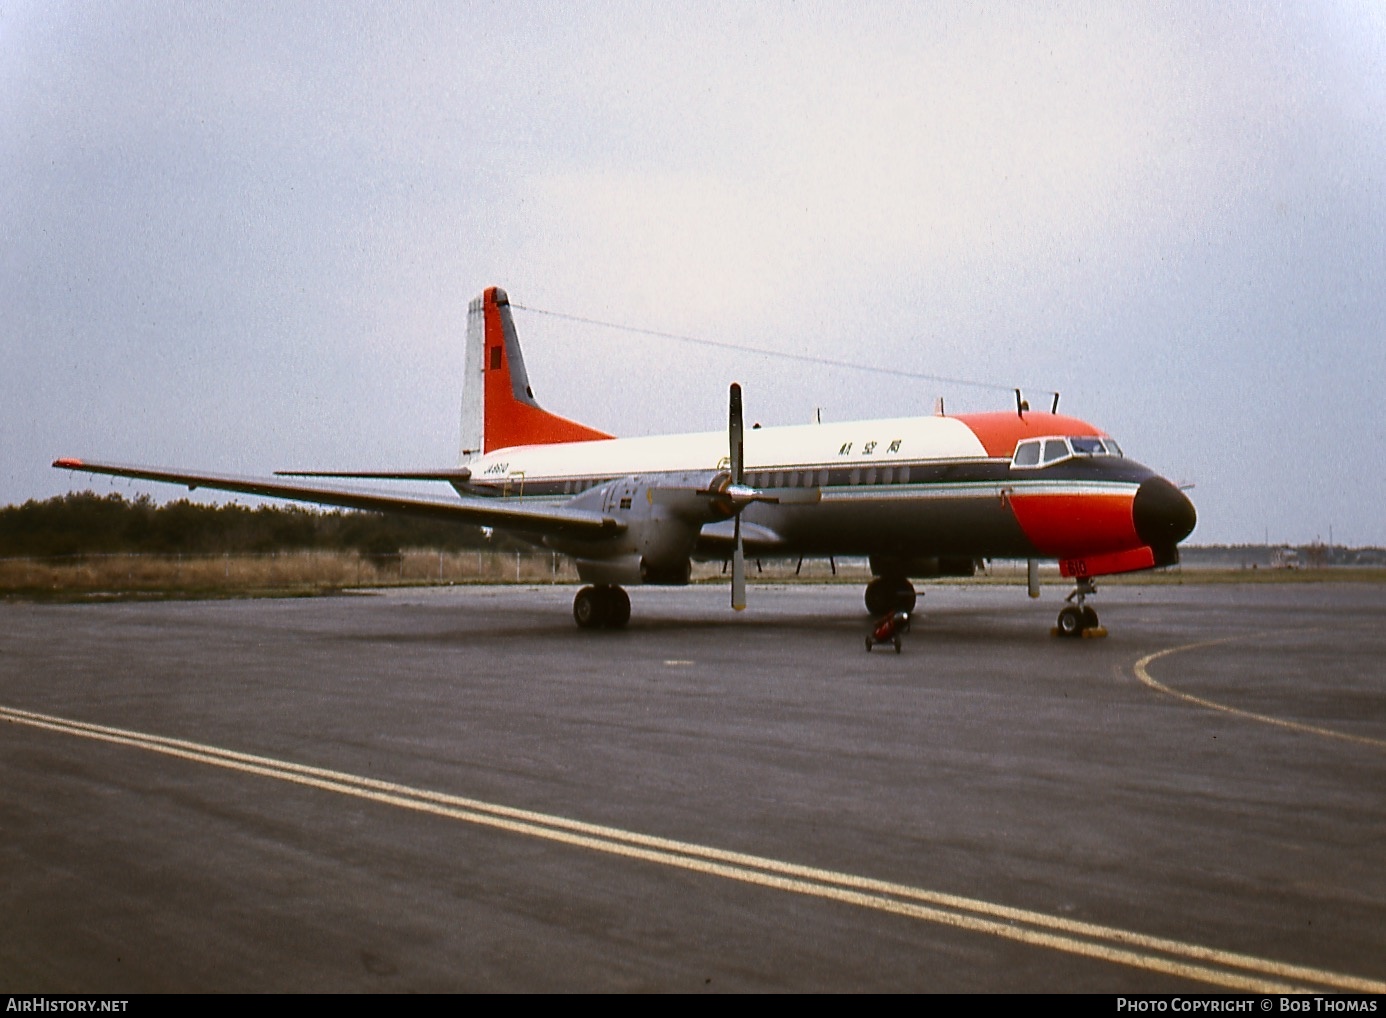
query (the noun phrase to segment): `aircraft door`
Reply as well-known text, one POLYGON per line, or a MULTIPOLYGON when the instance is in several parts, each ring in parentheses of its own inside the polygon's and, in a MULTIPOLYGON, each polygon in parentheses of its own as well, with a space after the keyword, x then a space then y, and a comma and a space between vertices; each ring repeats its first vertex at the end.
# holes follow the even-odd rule
POLYGON ((620 511, 629 511, 632 507, 637 486, 633 478, 628 478, 623 480, 610 483, 606 488, 603 500, 603 511, 609 513, 620 511))

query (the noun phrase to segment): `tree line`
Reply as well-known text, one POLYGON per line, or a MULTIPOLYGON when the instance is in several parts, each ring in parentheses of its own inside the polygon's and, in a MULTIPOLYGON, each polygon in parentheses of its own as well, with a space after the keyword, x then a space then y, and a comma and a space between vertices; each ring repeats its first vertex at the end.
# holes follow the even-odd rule
POLYGON ((118 493, 102 495, 87 491, 0 508, 0 557, 37 557, 108 553, 215 554, 258 553, 291 550, 334 550, 376 555, 396 553, 405 547, 450 550, 521 547, 497 535, 494 542, 480 526, 348 510, 331 511, 300 507, 212 505, 180 500, 158 505, 145 494, 128 501, 118 493))

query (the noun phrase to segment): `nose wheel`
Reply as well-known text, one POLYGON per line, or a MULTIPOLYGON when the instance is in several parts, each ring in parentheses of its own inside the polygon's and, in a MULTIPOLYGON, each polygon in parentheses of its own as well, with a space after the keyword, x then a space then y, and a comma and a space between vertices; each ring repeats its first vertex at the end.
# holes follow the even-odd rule
POLYGON ((1080 578, 1075 589, 1065 600, 1069 603, 1059 612, 1056 626, 1053 631, 1054 635, 1073 638, 1084 637, 1099 637, 1108 635, 1106 629, 1101 626, 1095 609, 1085 603, 1087 596, 1095 594, 1096 590, 1095 585, 1090 578, 1080 578))
POLYGON ((586 629, 596 629, 600 628, 617 629, 625 627, 629 620, 631 611, 629 597, 622 587, 611 585, 596 585, 582 588, 574 598, 573 615, 578 627, 586 629))

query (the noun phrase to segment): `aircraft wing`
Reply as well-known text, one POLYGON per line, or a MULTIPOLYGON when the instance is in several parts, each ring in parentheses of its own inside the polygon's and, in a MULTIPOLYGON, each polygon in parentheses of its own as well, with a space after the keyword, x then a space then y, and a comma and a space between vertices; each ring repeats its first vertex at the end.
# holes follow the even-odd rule
POLYGON ((183 485, 191 491, 199 487, 352 509, 406 514, 542 535, 557 534, 598 536, 614 534, 626 528, 624 523, 602 513, 559 506, 517 506, 484 499, 436 498, 401 496, 325 486, 291 483, 268 478, 248 477, 105 463, 66 458, 53 462, 55 468, 183 485))
POLYGON ((470 479, 471 471, 465 467, 446 468, 408 471, 329 471, 281 470, 273 472, 276 477, 308 477, 342 479, 395 480, 415 480, 457 482, 464 482, 470 479))
MULTIPOLYGON (((733 521, 725 520, 705 525, 699 534, 696 550, 698 555, 720 558, 730 554, 735 546, 735 533, 733 521)), ((752 556, 762 555, 767 556, 782 553, 787 544, 783 537, 769 528, 746 520, 741 526, 745 553, 752 556)))

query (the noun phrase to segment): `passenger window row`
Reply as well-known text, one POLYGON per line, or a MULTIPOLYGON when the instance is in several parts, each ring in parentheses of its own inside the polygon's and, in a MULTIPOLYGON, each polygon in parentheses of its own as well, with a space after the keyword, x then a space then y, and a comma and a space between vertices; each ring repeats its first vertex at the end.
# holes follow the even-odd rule
POLYGON ((909 483, 911 474, 909 465, 880 467, 861 467, 794 471, 753 471, 747 474, 747 483, 756 488, 807 487, 826 487, 834 485, 853 485, 900 484, 909 483))
MULTIPOLYGON (((908 484, 911 480, 911 468, 907 465, 900 466, 837 468, 831 469, 775 471, 752 471, 747 473, 746 481, 750 486, 761 489, 791 487, 821 487, 849 485, 908 484)), ((563 482, 563 495, 575 495, 610 480, 571 479, 563 482)))

